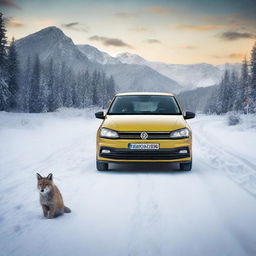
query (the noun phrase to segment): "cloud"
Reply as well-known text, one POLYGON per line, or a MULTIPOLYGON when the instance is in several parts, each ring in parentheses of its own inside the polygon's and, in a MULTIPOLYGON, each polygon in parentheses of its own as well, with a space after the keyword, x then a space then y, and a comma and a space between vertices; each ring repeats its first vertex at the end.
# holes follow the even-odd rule
POLYGON ((186 30, 197 31, 205 31, 218 29, 223 27, 223 25, 214 24, 204 25, 189 25, 181 24, 177 24, 175 27, 178 29, 186 30))
POLYGON ((169 7, 155 6, 148 6, 144 8, 146 9, 145 10, 153 13, 162 14, 170 13, 172 11, 169 7))
POLYGON ((245 56, 244 55, 243 53, 234 53, 230 54, 226 57, 233 59, 241 59, 245 56))
POLYGON ((218 59, 228 58, 231 59, 237 59, 242 60, 240 59, 244 58, 245 54, 243 53, 230 53, 232 54, 224 55, 217 55, 211 56, 218 59))
POLYGON ((26 25, 20 20, 16 18, 10 17, 9 18, 5 18, 5 22, 8 27, 20 28, 26 25))
POLYGON ((73 27, 79 24, 78 22, 70 22, 72 23, 62 24, 63 28, 64 27, 68 28, 73 27))
POLYGON ((185 46, 181 46, 178 48, 191 50, 198 49, 198 47, 189 45, 183 45, 185 46))
POLYGON ((153 30, 149 27, 145 26, 140 26, 136 27, 129 29, 131 30, 139 32, 144 32, 153 30))
POLYGON ((11 0, 0 0, 0 6, 3 6, 1 5, 11 7, 19 9, 21 9, 21 7, 13 1, 11 0))
POLYGON ((255 39, 256 37, 256 35, 248 32, 243 32, 231 31, 227 31, 223 33, 219 36, 219 37, 224 40, 228 41, 232 41, 242 39, 255 39))
POLYGON ((95 35, 89 38, 92 41, 98 41, 102 42, 105 46, 109 46, 122 47, 126 47, 131 49, 135 49, 132 46, 124 42, 120 39, 104 37, 95 35))
POLYGON ((162 42, 156 39, 148 39, 143 42, 145 42, 151 44, 157 43, 161 43, 162 42))
POLYGON ((220 15, 212 16, 214 15, 202 16, 201 18, 209 22, 223 23, 228 24, 233 26, 244 25, 255 25, 256 23, 256 19, 248 16, 245 16, 245 13, 232 13, 228 15, 220 15))
POLYGON ((119 18, 126 19, 134 18, 138 15, 134 13, 123 12, 119 12, 117 13, 116 13, 113 15, 119 18))
POLYGON ((72 22, 70 23, 62 24, 61 27, 67 29, 75 31, 86 32, 88 32, 89 28, 85 25, 78 22, 72 22))

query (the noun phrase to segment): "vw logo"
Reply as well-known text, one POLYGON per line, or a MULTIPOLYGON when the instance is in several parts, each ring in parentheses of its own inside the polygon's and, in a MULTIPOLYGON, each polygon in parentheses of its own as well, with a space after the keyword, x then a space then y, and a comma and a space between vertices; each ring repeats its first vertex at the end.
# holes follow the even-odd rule
POLYGON ((140 137, 142 137, 140 138, 144 140, 148 139, 148 134, 145 132, 141 132, 140 137))

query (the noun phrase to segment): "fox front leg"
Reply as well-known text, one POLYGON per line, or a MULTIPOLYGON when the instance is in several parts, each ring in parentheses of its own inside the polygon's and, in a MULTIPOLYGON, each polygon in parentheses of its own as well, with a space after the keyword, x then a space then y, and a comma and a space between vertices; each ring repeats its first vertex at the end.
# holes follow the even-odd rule
POLYGON ((48 213, 49 209, 46 205, 42 205, 42 209, 43 211, 44 217, 48 217, 48 213))
POLYGON ((52 206, 51 206, 49 210, 48 217, 48 219, 50 219, 54 218, 56 210, 56 207, 52 206))

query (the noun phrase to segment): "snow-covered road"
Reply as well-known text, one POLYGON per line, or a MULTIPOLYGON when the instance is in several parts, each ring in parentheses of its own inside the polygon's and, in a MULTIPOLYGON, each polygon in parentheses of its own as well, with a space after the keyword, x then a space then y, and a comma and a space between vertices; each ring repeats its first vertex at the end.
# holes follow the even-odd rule
POLYGON ((201 116, 189 122, 194 133, 193 156, 194 163, 192 172, 179 172, 175 166, 145 164, 133 165, 111 165, 111 172, 97 172, 95 168, 95 133, 100 121, 90 118, 91 114, 64 111, 60 113, 38 114, 14 114, 0 113, 0 255, 31 256, 64 256, 69 255, 80 256, 124 256, 145 256, 150 255, 183 256, 231 256, 256 255, 256 159, 254 147, 256 140, 255 128, 244 130, 244 126, 228 127, 225 123, 225 118, 216 116, 201 116), (36 170, 43 175, 53 172, 55 181, 62 193, 66 205, 72 209, 72 213, 56 219, 48 220, 43 218, 36 188, 36 170))

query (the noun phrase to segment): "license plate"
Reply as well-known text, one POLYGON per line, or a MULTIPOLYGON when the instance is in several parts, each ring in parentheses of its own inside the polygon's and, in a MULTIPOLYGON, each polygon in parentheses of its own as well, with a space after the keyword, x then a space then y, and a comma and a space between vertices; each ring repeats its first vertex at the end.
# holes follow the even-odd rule
POLYGON ((158 150, 160 148, 159 144, 145 143, 130 143, 128 146, 129 149, 136 150, 158 150))

